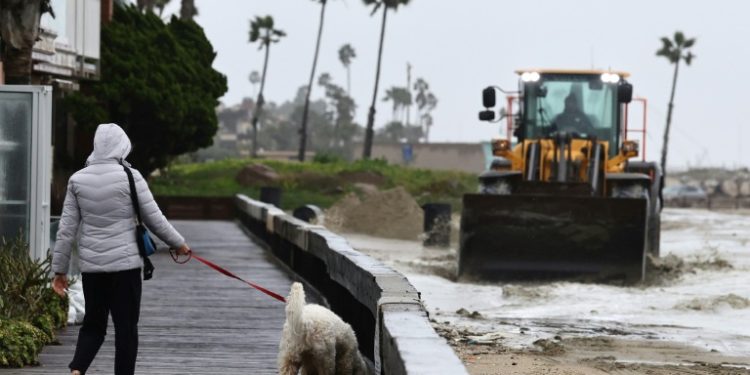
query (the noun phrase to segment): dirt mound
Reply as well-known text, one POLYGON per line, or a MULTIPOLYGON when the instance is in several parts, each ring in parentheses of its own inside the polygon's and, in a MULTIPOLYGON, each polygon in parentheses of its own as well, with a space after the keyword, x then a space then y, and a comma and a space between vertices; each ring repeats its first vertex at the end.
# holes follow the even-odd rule
POLYGON ((750 301, 746 298, 733 294, 729 294, 716 297, 708 298, 695 298, 689 301, 681 303, 674 307, 681 309, 686 309, 700 311, 715 311, 723 306, 727 306, 733 309, 741 309, 750 308, 750 301))
POLYGON ((381 237, 411 240, 417 240, 422 233, 423 219, 423 213, 421 208, 414 198, 401 186, 390 190, 374 192, 367 194, 361 199, 356 194, 349 194, 331 207, 326 213, 326 226, 335 231, 337 230, 360 233, 381 237))

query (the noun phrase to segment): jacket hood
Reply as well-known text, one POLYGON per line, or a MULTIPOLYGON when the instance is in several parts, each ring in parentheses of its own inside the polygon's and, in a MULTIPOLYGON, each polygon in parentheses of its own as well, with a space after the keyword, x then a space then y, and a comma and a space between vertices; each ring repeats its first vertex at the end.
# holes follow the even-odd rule
POLYGON ((97 127, 94 138, 94 149, 87 159, 86 164, 90 164, 94 162, 106 160, 123 161, 127 157, 131 150, 131 143, 125 132, 116 124, 111 123, 107 124, 101 124, 97 127))

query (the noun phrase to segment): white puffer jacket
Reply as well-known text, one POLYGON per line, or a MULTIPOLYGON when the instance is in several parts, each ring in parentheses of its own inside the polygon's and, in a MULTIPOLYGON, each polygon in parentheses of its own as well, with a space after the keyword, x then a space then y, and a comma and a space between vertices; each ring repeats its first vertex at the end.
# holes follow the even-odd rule
MULTIPOLYGON (((65 201, 54 248, 52 270, 56 273, 67 273, 70 260, 70 255, 74 242, 78 240, 80 267, 81 272, 113 272, 138 268, 143 266, 136 241, 135 214, 132 204, 127 174, 120 163, 128 165, 124 160, 131 150, 131 144, 125 132, 116 124, 103 124, 98 126, 94 139, 94 150, 87 160, 87 166, 77 172, 69 179, 65 201), (80 237, 76 238, 80 228, 80 237)), ((141 217, 149 230, 171 247, 177 248, 185 243, 184 239, 166 219, 155 202, 146 182, 137 170, 132 169, 140 205, 141 217)))

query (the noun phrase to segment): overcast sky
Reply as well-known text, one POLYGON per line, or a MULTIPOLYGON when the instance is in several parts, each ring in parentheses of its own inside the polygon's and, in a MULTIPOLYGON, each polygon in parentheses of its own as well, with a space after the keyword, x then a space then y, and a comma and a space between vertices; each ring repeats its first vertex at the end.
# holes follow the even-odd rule
MULTIPOLYGON (((662 37, 681 29, 689 37, 698 37, 693 51, 697 56, 691 67, 681 67, 676 96, 669 164, 674 167, 697 166, 749 166, 750 146, 742 147, 741 142, 750 136, 750 129, 741 129, 750 120, 750 106, 747 101, 750 77, 744 68, 750 60, 750 21, 750 1, 642 0, 621 1, 599 0, 536 0, 514 1, 482 0, 412 0, 409 5, 388 15, 376 126, 380 127, 391 118, 390 103, 382 102, 383 91, 392 85, 406 85, 406 63, 412 63, 414 77, 424 77, 439 99, 430 141, 453 142, 479 142, 498 135, 500 126, 477 121, 477 113, 481 108, 481 89, 491 83, 513 90, 516 86, 515 69, 533 67, 617 69, 630 72, 636 96, 649 98, 649 136, 647 140, 648 159, 659 159, 673 68, 665 59, 654 56, 662 37)), ((229 90, 222 100, 228 106, 253 93, 248 77, 251 70, 262 70, 263 53, 248 43, 249 20, 256 15, 272 15, 289 37, 272 46, 265 98, 276 102, 291 99, 299 86, 306 84, 310 71, 319 16, 319 3, 309 0, 196 0, 199 11, 197 22, 202 25, 218 53, 214 67, 228 76, 229 90)), ((381 17, 373 17, 360 0, 330 0, 328 6, 318 72, 329 72, 338 84, 345 86, 346 74, 337 57, 338 48, 347 42, 354 46, 358 55, 352 65, 352 95, 358 105, 356 120, 364 125, 373 89, 381 17)), ((174 0, 167 13, 178 12, 179 1, 174 0)), ((313 96, 322 97, 323 91, 315 86, 313 96)))

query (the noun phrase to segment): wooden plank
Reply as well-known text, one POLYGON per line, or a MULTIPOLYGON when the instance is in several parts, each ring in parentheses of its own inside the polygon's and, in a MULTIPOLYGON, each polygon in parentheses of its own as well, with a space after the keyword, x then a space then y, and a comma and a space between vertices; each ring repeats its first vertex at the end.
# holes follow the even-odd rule
MULTIPOLYGON (((144 282, 139 335, 139 354, 136 374, 170 375, 179 374, 275 374, 279 339, 284 320, 284 305, 236 280, 228 278, 194 260, 184 265, 175 264, 165 250, 151 256, 156 268, 154 279, 144 282)), ((283 295, 287 295, 291 282, 289 276, 272 262, 260 247, 253 243, 235 223, 218 221, 173 221, 175 226, 185 237, 196 253, 225 267, 239 276, 283 295)), ((20 369, 0 369, 1 374, 45 375, 67 373, 67 365, 73 357, 79 326, 63 328, 58 337, 61 345, 46 346, 40 357, 41 366, 20 369)), ((111 323, 105 342, 88 372, 92 374, 113 374, 114 354, 114 330, 111 323)))

